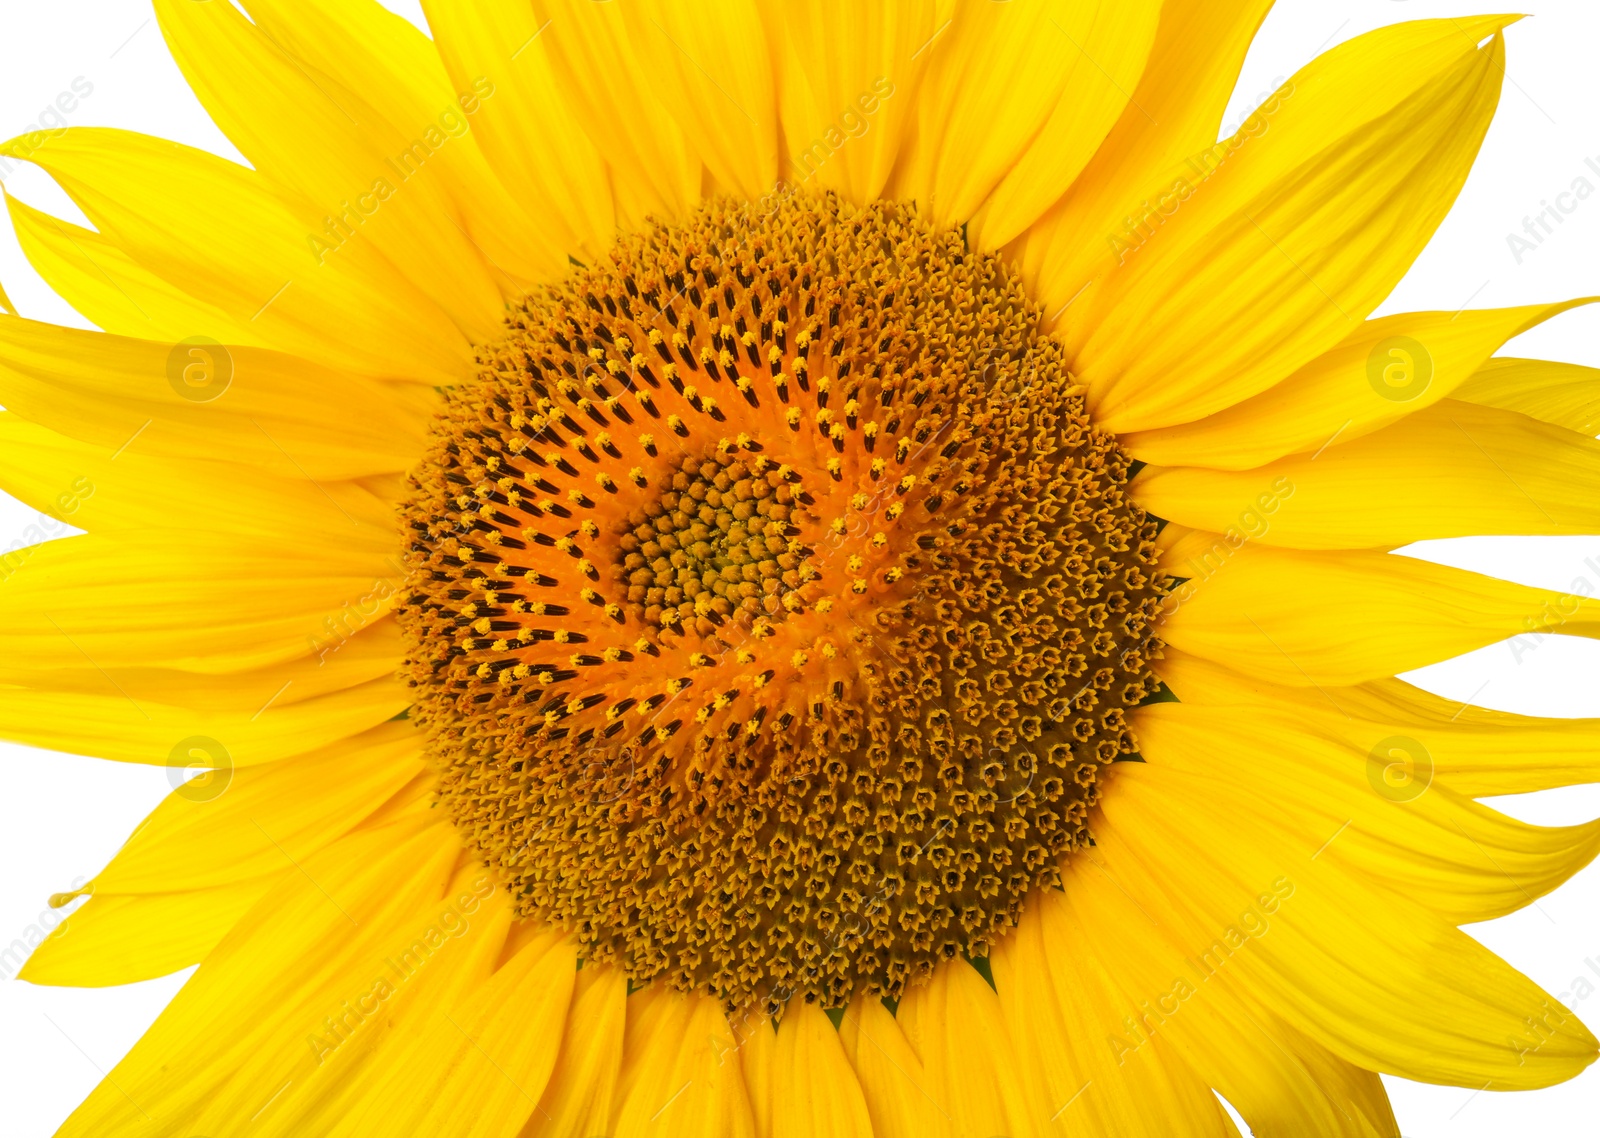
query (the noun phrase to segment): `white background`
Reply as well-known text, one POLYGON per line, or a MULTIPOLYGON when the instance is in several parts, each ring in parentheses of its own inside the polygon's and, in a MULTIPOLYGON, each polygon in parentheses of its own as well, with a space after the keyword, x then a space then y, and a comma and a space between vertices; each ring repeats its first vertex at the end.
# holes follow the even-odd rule
MULTIPOLYGON (((1582 203, 1550 239, 1516 261, 1507 238, 1582 175, 1599 187, 1600 147, 1600 8, 1590 0, 1530 0, 1533 17, 1509 29, 1508 82, 1478 165, 1449 220, 1383 311, 1508 306, 1600 293, 1600 197, 1582 203)), ((137 129, 239 158, 182 82, 144 0, 0 0, 0 139, 34 127, 40 112, 80 76, 94 88, 69 117, 72 123, 137 129)), ((169 788, 166 771, 0 745, 5 791, 0 797, 0 949, 38 922, 48 895, 94 874, 169 788)), ((91 990, 37 988, 0 977, 0 1132, 20 1138, 47 1136, 139 1036, 187 974, 122 988, 91 990)), ((1525 638, 1518 653, 1505 643, 1429 669, 1412 678, 1441 694, 1493 708, 1559 716, 1600 716, 1600 644, 1573 638, 1525 638)), ((1387 1080, 1406 1138, 1466 1138, 1532 1131, 1553 1138, 1593 1133, 1600 1102, 1599 1064, 1569 1084, 1541 1092, 1502 1094, 1387 1080)), ((1475 0, 1281 0, 1253 50, 1225 125, 1231 130, 1257 100, 1320 51, 1377 26, 1409 19, 1502 11, 1500 4, 1475 0)), ((1569 992, 1591 959, 1600 969, 1600 868, 1593 867, 1523 912, 1469 930, 1553 993, 1569 992)), ((1568 539, 1492 539, 1431 543, 1414 551, 1438 560, 1558 590, 1600 591, 1600 536, 1568 539)), ((1600 311, 1585 308, 1524 336, 1503 352, 1600 365, 1600 311)), ((29 269, 6 225, 0 225, 0 282, 27 317, 86 327, 29 269)), ((1587 787, 1496 802, 1527 821, 1564 825, 1600 815, 1600 787, 1587 787)), ((30 203, 84 223, 57 188, 29 167, 6 178, 7 190, 30 203)), ((31 512, 0 494, 0 549, 34 520, 31 512)), ((1593 1027, 1600 1027, 1600 991, 1573 1007, 1593 1027)), ((407 0, 389 5, 420 23, 420 7, 407 0)))

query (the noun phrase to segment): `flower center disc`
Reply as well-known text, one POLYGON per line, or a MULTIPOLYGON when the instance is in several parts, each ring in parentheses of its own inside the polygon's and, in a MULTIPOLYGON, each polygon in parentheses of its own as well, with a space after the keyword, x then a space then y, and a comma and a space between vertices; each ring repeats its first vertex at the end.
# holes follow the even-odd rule
POLYGON ((1151 623, 1163 596, 1150 522, 1123 493, 1130 459, 1090 424, 1056 342, 1037 333, 1039 312, 996 256, 971 253, 958 230, 934 230, 895 202, 856 208, 831 197, 792 199, 773 209, 713 201, 685 223, 622 238, 606 262, 526 301, 482 360, 482 377, 451 392, 404 512, 414 538, 410 596, 401 609, 418 709, 439 774, 439 797, 467 841, 507 882, 522 912, 576 929, 591 959, 617 961, 638 982, 664 973, 678 987, 776 1011, 795 993, 837 1007, 860 988, 894 997, 955 955, 981 956, 1018 917, 1028 890, 1056 882, 1059 857, 1084 843, 1106 764, 1134 750, 1124 711, 1153 691, 1151 623))

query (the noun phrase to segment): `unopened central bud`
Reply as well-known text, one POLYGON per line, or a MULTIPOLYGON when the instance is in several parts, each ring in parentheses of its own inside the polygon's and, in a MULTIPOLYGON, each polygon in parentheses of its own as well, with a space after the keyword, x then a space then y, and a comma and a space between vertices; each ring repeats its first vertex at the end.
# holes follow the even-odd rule
POLYGON ((780 619, 802 603, 798 591, 817 572, 808 562, 811 551, 795 534, 799 532, 791 519, 804 508, 799 476, 758 452, 740 456, 712 451, 700 457, 685 457, 660 497, 628 515, 630 529, 618 540, 625 591, 631 608, 649 625, 695 631, 702 636, 714 636, 728 617, 741 629, 750 630, 758 618, 780 619))

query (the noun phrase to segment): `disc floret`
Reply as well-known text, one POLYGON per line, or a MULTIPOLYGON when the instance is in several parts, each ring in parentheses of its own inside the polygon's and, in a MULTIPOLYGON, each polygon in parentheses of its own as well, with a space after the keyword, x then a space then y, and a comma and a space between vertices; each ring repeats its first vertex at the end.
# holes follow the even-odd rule
POLYGON ((792 199, 767 214, 748 204, 711 202, 686 223, 623 238, 607 261, 524 303, 482 362, 481 380, 452 392, 405 512, 415 537, 412 593, 402 611, 419 711, 440 776, 440 799, 471 844, 511 887, 523 912, 574 927, 592 958, 618 960, 630 974, 775 1009, 796 992, 835 1007, 860 987, 894 996, 946 958, 983 955, 1066 854, 1090 841, 1090 819, 1110 763, 1135 751, 1125 712, 1154 690, 1151 625, 1166 587, 1156 568, 1153 525, 1125 495, 1129 458, 1089 420, 1056 341, 1038 333, 1038 312, 997 256, 971 253, 959 232, 925 226, 910 207, 882 202, 860 209, 829 197, 792 199))

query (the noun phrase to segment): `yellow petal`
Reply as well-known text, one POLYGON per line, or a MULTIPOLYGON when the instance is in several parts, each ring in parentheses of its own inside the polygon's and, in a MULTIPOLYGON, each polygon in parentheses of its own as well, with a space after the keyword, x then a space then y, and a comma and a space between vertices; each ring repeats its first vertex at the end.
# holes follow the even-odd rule
POLYGON ((626 978, 619 968, 586 962, 578 972, 558 1059, 540 1103, 530 1116, 523 1138, 554 1138, 604 1133, 613 1112, 618 1073, 621 1062, 625 1020, 626 978))
POLYGON ((144 666, 99 668, 79 657, 77 662, 50 657, 23 668, 15 661, 11 684, 0 684, 0 727, 10 737, 36 746, 123 761, 181 767, 198 761, 189 754, 193 748, 217 752, 235 769, 304 753, 359 734, 399 715, 410 703, 410 693, 394 674, 403 649, 393 619, 383 618, 366 625, 325 625, 307 655, 272 668, 232 673, 204 674, 144 666))
POLYGON ((1506 21, 1488 18, 1468 24, 1444 21, 1384 29, 1336 48, 1297 76, 1273 116, 1260 111, 1234 140, 1217 146, 1149 222, 1126 239, 1127 262, 1068 310, 1061 327, 1102 427, 1119 433, 1193 420, 1263 391, 1351 334, 1403 275, 1448 210, 1472 164, 1497 102, 1504 63, 1500 36, 1480 51, 1474 42, 1506 21))
POLYGON ((895 1019, 876 996, 860 995, 847 1007, 840 1025, 840 1040, 854 1068, 877 1138, 943 1138, 950 1133, 950 1114, 934 1097, 921 1061, 895 1019))
MULTIPOLYGON (((177 548, 165 535, 113 539, 84 535, 52 541, 32 551, 26 565, 8 579, 0 604, 4 654, 24 653, 35 662, 76 668, 169 667, 202 672, 240 672, 306 656, 326 633, 323 620, 373 592, 373 576, 350 564, 325 567, 315 559, 221 543, 215 550, 177 548)), ((389 611, 393 593, 377 601, 378 612, 389 611)))
POLYGON ((610 183, 601 157, 582 130, 552 70, 542 35, 548 28, 527 3, 474 3, 469 0, 425 0, 423 5, 439 53, 458 91, 468 91, 483 80, 493 84, 493 97, 481 101, 473 125, 474 136, 504 186, 512 186, 554 233, 568 238, 583 260, 592 263, 609 249, 615 238, 615 218, 610 183))
POLYGON ((747 1013, 750 1023, 740 1022, 734 1034, 739 1039, 738 1056, 750 1105, 756 1138, 772 1138, 774 1131, 774 1059, 777 1048, 776 1026, 766 1014, 751 1015, 747 1013))
POLYGON ((475 76, 456 88, 433 44, 412 23, 371 0, 343 0, 309 5, 289 0, 252 0, 246 11, 277 47, 320 74, 336 76, 380 112, 396 136, 409 144, 393 156, 396 169, 410 180, 420 174, 432 179, 457 215, 452 220, 491 265, 524 285, 547 281, 566 273, 571 245, 541 216, 526 211, 533 204, 519 185, 514 198, 485 160, 473 129, 481 109, 499 93, 492 76, 475 76))
POLYGON ((315 5, 296 4, 289 0, 251 0, 246 7, 251 19, 280 51, 325 74, 338 76, 346 85, 358 91, 392 125, 407 129, 429 121, 440 108, 453 103, 455 94, 431 43, 412 23, 371 0, 331 0, 315 5))
POLYGON ((576 973, 576 955, 570 942, 551 944, 545 941, 525 947, 458 1006, 441 1009, 441 1014, 398 1060, 388 1085, 351 1113, 335 1135, 424 1133, 445 1138, 515 1138, 535 1109, 558 1056, 576 973))
POLYGON ((666 221, 683 219, 700 198, 702 164, 667 108, 651 92, 644 77, 661 64, 630 35, 620 4, 594 4, 586 0, 536 0, 534 7, 543 31, 541 38, 557 79, 591 142, 608 163, 619 220, 628 227, 638 227, 647 215, 666 221))
POLYGON ((1600 848, 1600 823, 1566 827, 1533 827, 1466 798, 1442 783, 1432 784, 1427 754, 1411 740, 1388 736, 1355 743, 1344 732, 1323 733, 1305 721, 1296 708, 1264 709, 1246 704, 1224 707, 1169 703, 1141 708, 1133 718, 1140 745, 1162 755, 1167 780, 1178 790, 1238 781, 1231 789, 1240 809, 1253 809, 1271 826, 1276 818, 1291 838, 1310 830, 1340 834, 1330 856, 1368 878, 1422 904, 1454 925, 1487 920, 1518 910, 1557 887, 1590 862, 1600 848))
MULTIPOLYGON (((340 1015, 305 1042, 319 1060, 314 1068, 302 1068, 289 1086, 255 1121, 262 1138, 295 1138, 308 1133, 329 1134, 355 1120, 357 1128, 368 1110, 381 1110, 401 1071, 420 1050, 432 1056, 462 1040, 459 1030, 438 1031, 490 978, 508 950, 514 924, 504 893, 496 890, 479 897, 486 884, 481 867, 459 865, 441 898, 425 898, 431 911, 417 921, 349 1002, 354 1014, 340 1015), (449 918, 449 929, 428 923, 443 918, 452 907, 458 916, 449 918), (445 938, 442 944, 425 933, 432 926, 445 938), (381 979, 390 986, 386 993, 377 983, 381 979)), ((547 934, 545 948, 560 938, 547 934)))
POLYGON ((563 1033, 577 974, 577 957, 572 938, 552 929, 558 943, 547 949, 538 945, 524 948, 500 967, 488 983, 448 1019, 468 1038, 458 1053, 462 1057, 433 1102, 422 1124, 423 1132, 441 1135, 515 1135, 536 1104, 565 1044, 563 1033))
MULTIPOLYGON (((351 736, 395 717, 409 706, 411 694, 390 677, 280 708, 273 706, 255 722, 249 709, 234 714, 198 713, 182 704, 157 704, 145 699, 135 703, 114 690, 114 674, 106 685, 112 694, 46 691, 0 687, 0 729, 8 739, 47 749, 114 760, 159 765, 180 765, 190 740, 204 740, 207 746, 226 740, 226 751, 235 767, 281 759, 351 736)), ((272 688, 266 687, 264 699, 271 699, 272 688)))
POLYGON ((774 189, 779 171, 775 82, 761 19, 755 0, 711 0, 691 8, 661 0, 645 0, 623 7, 634 50, 650 63, 635 80, 653 90, 673 115, 691 152, 698 155, 722 189, 753 202, 774 189))
POLYGON ((1244 674, 1298 686, 1353 684, 1408 671, 1532 629, 1593 637, 1600 634, 1600 605, 1411 558, 1372 552, 1311 553, 1248 545, 1238 549, 1207 576, 1187 580, 1168 600, 1172 611, 1160 636, 1181 650, 1222 661, 1244 674), (1558 601, 1571 616, 1558 622, 1551 616, 1558 601))
POLYGON ((872 1138, 873 1130, 862 1091, 845 1056, 837 1031, 818 1005, 798 1001, 789 1007, 778 1030, 772 1062, 772 1138, 849 1138, 872 1138))
MULTIPOLYGON (((326 251, 322 218, 297 217, 262 174, 198 149, 136 133, 106 128, 75 127, 29 154, 29 160, 51 173, 119 255, 219 313, 263 343, 334 368, 411 378, 431 384, 455 381, 471 366, 471 350, 461 333, 438 306, 402 278, 368 242, 353 240, 326 251)), ((207 331, 192 324, 173 339, 207 331)))
POLYGON ((835 190, 859 206, 880 197, 904 142, 937 24, 932 0, 891 0, 865 5, 844 0, 807 0, 778 5, 770 12, 782 64, 780 70, 781 111, 787 152, 785 177, 796 187, 835 190))
MULTIPOLYGON (((1072 185, 1124 112, 1150 113, 1132 104, 1132 94, 1151 55, 1163 6, 1158 0, 1104 1, 1063 5, 1037 33, 1043 42, 1030 47, 1064 56, 1070 69, 1066 82, 1042 126, 1005 170, 1003 176, 972 219, 969 233, 976 246, 999 249, 1034 224, 1072 185), (1065 44, 1053 38, 1057 32, 1065 44)), ((1009 119, 1017 107, 1009 90, 999 99, 999 112, 1009 119)), ((960 147, 959 137, 950 144, 960 147)))
MULTIPOLYGON (((1155 540, 1161 570, 1177 577, 1206 579, 1221 568, 1248 539, 1240 530, 1231 530, 1226 533, 1195 529, 1176 522, 1168 522, 1155 540)), ((1267 505, 1271 505, 1277 495, 1269 489, 1267 505)))
MULTIPOLYGON (((388 971, 387 960, 433 930, 434 946, 423 946, 424 968, 447 968, 457 941, 438 928, 444 889, 460 846, 450 828, 435 825, 411 837, 384 831, 349 837, 303 863, 303 873, 291 873, 235 926, 144 1036, 63 1126, 62 1136, 99 1135, 150 1126, 202 1134, 201 1119, 259 1116, 293 1081, 304 1078, 352 1035, 383 1034, 382 1000, 375 997, 375 981, 388 971)), ((406 984, 391 977, 389 990, 406 984)))
POLYGON ((940 964, 929 983, 911 988, 901 1001, 896 1018, 910 1021, 908 1035, 914 1035, 930 1094, 948 1118, 951 1134, 1003 1134, 1026 1138, 1043 1132, 1048 1112, 1040 1113, 1043 1105, 1042 1088, 1026 1086, 997 996, 972 965, 960 959, 940 964))
POLYGON ((1169 188, 1186 161, 1215 144, 1246 53, 1272 0, 1195 0, 1189 3, 1163 5, 1148 63, 1117 123, 1066 195, 1031 229, 1024 244, 1023 273, 1045 302, 1052 322, 1087 282, 1115 266, 1118 257, 1110 239, 1120 229, 1125 216, 1140 210, 1142 202, 1169 188))
POLYGON ((93 894, 162 893, 209 888, 289 870, 360 823, 371 812, 423 771, 418 733, 411 723, 395 722, 289 761, 227 770, 216 784, 176 790, 144 821, 110 863, 84 889, 93 894))
MULTIPOLYGON (((1346 1133, 1367 1138, 1374 1135, 1378 1138, 1403 1138, 1394 1115, 1385 1086, 1378 1073, 1350 1063, 1296 1031, 1285 1026, 1280 1050, 1288 1051, 1290 1061, 1305 1071, 1337 1106, 1340 1113, 1338 1121, 1326 1129, 1331 1133, 1341 1133, 1337 1128, 1342 1122, 1346 1133)), ((1237 1098, 1229 1101, 1250 1103, 1249 1092, 1235 1092, 1237 1098)), ((1304 1132, 1286 1128, 1282 1132, 1288 1135, 1304 1132)), ((1263 1126, 1258 1132, 1264 1135, 1269 1131, 1263 1126)))
POLYGON ((1488 361, 1454 393, 1458 399, 1517 412, 1592 436, 1600 433, 1600 369, 1538 360, 1501 358, 1488 361))
POLYGON ((737 1042, 717 1001, 707 996, 686 996, 673 992, 656 995, 657 1014, 636 1025, 631 1007, 622 1077, 623 1095, 612 1133, 618 1138, 647 1135, 677 1138, 754 1138, 754 1122, 736 1051, 737 1042))
POLYGON ((1310 828, 1292 836, 1228 796, 1234 785, 1212 781, 1212 796, 1196 799, 1197 785, 1163 777, 1163 755, 1152 750, 1147 764, 1128 764, 1104 799, 1095 839, 1103 868, 1145 911, 1162 913, 1162 923, 1183 939, 1203 978, 1225 974, 1307 1036, 1354 1065, 1426 1081, 1514 1090, 1545 1086, 1573 1077, 1593 1060, 1600 1046, 1572 1013, 1450 923, 1342 866, 1327 848, 1335 835, 1310 828))
POLYGON ((1368 321, 1350 337, 1275 386, 1234 406, 1190 423, 1122 436, 1121 443, 1141 461, 1162 466, 1202 466, 1232 470, 1256 467, 1284 455, 1347 444, 1451 396, 1504 342, 1553 316, 1591 300, 1508 309, 1451 313, 1406 313, 1368 321))
POLYGON ((107 332, 173 344, 190 336, 204 336, 224 342, 260 346, 265 342, 249 327, 238 322, 215 306, 195 298, 132 261, 124 252, 95 232, 61 220, 18 201, 6 193, 6 205, 20 245, 35 270, 83 317, 107 332))
POLYGON ((1031 896, 1020 926, 1005 936, 992 957, 996 987, 1024 1078, 1044 1095, 1047 1118, 1069 1133, 1120 1135, 1142 1138, 1169 1134, 1180 1119, 1186 1135, 1229 1138, 1237 1133, 1207 1086, 1165 1045, 1123 1053, 1109 1041, 1126 1030, 1121 1020, 1131 1009, 1106 973, 1119 962, 1095 960, 1082 929, 1075 926, 1056 890, 1043 889, 1031 896))
POLYGON ((169 893, 92 897, 70 915, 31 955, 16 978, 35 984, 86 987, 121 985, 167 975, 201 961, 276 881, 278 874, 214 888, 169 893))
POLYGON ((335 480, 411 468, 437 395, 409 384, 397 386, 337 373, 294 357, 250 347, 155 343, 7 317, 0 319, 0 404, 27 419, 69 437, 94 443, 114 453, 136 446, 142 454, 246 463, 285 478, 335 480))
POLYGON ((890 187, 893 196, 917 200, 921 215, 940 226, 968 219, 1004 177, 1016 175, 997 205, 996 233, 1026 225, 1075 174, 1112 125, 1145 61, 1157 5, 1141 2, 1131 4, 1050 2, 1022 5, 957 0, 949 27, 940 29, 927 48, 931 59, 918 96, 915 129, 890 187), (1037 141, 1041 148, 1035 157, 1028 148, 1037 141))
POLYGON ((1115 1059, 1117 1073, 1155 1063, 1170 1066, 1174 1056, 1222 1094, 1242 1114, 1253 1134, 1289 1138, 1312 1134, 1356 1138, 1399 1138, 1378 1076, 1355 1068, 1299 1033, 1235 980, 1225 958, 1197 956, 1184 928, 1167 921, 1158 924, 1123 888, 1117 867, 1096 855, 1068 859, 1064 865, 1065 889, 1043 904, 1047 943, 1058 961, 1082 953, 1097 961, 1114 1000, 1113 1021, 1094 1036, 1115 1059))
POLYGON ((1218 471, 1198 467, 1146 468, 1137 478, 1132 493, 1147 510, 1190 527, 1218 532, 1234 529, 1263 544, 1304 549, 1393 548, 1418 540, 1483 534, 1550 535, 1600 533, 1600 443, 1584 435, 1515 413, 1446 399, 1391 426, 1352 443, 1331 446, 1317 455, 1297 455, 1248 471, 1218 471))
POLYGON ((682 1037, 693 1009, 692 1002, 681 998, 664 983, 649 984, 636 992, 630 992, 625 1003, 624 1048, 617 1089, 617 1109, 630 1096, 641 1079, 653 1070, 645 1060, 662 1038, 682 1037))
POLYGON ((1156 666, 1161 677, 1183 701, 1229 706, 1241 703, 1294 708, 1295 714, 1322 731, 1367 748, 1398 737, 1418 744, 1423 778, 1429 774, 1458 793, 1471 797, 1523 793, 1600 780, 1600 719, 1537 719, 1444 699, 1392 677, 1353 687, 1293 688, 1238 674, 1221 665, 1168 647, 1156 666))
POLYGON ((221 462, 178 462, 148 455, 133 446, 121 453, 66 437, 7 412, 0 412, 0 487, 41 514, 95 533, 208 530, 215 536, 269 542, 304 541, 314 545, 324 543, 399 569, 393 505, 355 482, 332 483, 274 477, 251 467, 221 462))
MULTIPOLYGON (((156 0, 156 13, 169 48, 188 82, 219 127, 259 172, 281 186, 293 212, 312 225, 326 255, 338 256, 338 246, 355 239, 373 242, 399 273, 433 299, 469 337, 484 339, 494 336, 504 306, 488 261, 451 215, 453 206, 437 174, 437 162, 409 159, 414 139, 394 128, 359 92, 286 53, 231 5, 193 4, 186 0, 156 0)), ((430 136, 446 147, 449 135, 436 125, 430 136)))

